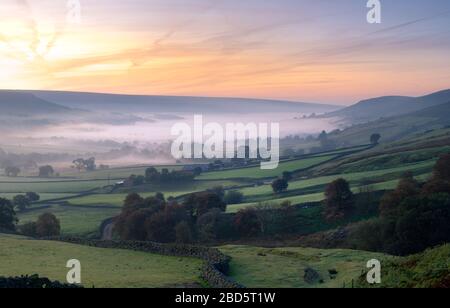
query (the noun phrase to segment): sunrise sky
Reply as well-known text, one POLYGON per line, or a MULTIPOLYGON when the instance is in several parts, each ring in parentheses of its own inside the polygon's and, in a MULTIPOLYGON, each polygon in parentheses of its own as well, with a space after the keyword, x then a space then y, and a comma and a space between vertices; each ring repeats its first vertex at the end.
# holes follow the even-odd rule
POLYGON ((341 104, 351 104, 362 98, 391 94, 418 95, 450 87, 450 0, 382 0, 382 25, 371 25, 366 22, 366 0, 129 0, 81 0, 81 23, 67 21, 67 0, 0 0, 0 89, 37 89, 87 91, 119 93, 269 98, 341 104))

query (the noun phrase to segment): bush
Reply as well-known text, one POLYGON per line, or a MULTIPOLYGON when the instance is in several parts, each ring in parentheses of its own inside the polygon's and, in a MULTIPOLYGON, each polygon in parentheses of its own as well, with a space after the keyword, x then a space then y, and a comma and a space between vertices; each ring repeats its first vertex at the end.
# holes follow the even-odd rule
POLYGON ((56 236, 60 235, 60 223, 56 216, 50 213, 45 213, 40 216, 39 217, 36 223, 36 234, 40 237, 47 237, 56 236))
POLYGON ((30 222, 23 225, 19 226, 19 232, 23 235, 30 237, 37 237, 37 223, 35 222, 30 222))

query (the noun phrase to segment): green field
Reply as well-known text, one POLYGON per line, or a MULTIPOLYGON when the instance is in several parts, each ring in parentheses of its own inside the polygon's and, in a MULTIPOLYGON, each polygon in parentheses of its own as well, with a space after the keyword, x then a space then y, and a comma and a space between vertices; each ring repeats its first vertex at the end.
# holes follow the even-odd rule
POLYGON ((435 160, 425 162, 407 165, 401 167, 374 171, 326 176, 290 182, 288 191, 282 194, 274 194, 270 185, 265 185, 254 187, 240 189, 239 191, 244 194, 246 202, 241 204, 229 205, 226 210, 232 213, 237 211, 246 207, 258 205, 259 202, 267 202, 278 204, 284 201, 290 201, 295 204, 320 201, 324 199, 324 193, 325 185, 341 177, 349 181, 355 193, 359 192, 359 188, 365 186, 364 180, 372 180, 378 178, 382 178, 386 180, 370 185, 371 189, 375 190, 387 190, 395 188, 398 182, 400 175, 406 171, 411 171, 415 173, 420 173, 415 177, 419 180, 423 181, 427 179, 431 173, 431 169, 435 162, 435 160))
POLYGON ((106 180, 90 180, 86 181, 82 180, 72 180, 74 181, 64 180, 60 179, 59 181, 45 181, 25 182, 4 182, 0 183, 0 193, 23 193, 32 191, 39 193, 78 193, 87 191, 106 186, 114 182, 106 180))
POLYGON ((257 167, 235 169, 213 172, 208 172, 203 174, 198 177, 198 179, 203 180, 231 179, 245 178, 252 179, 256 179, 271 178, 281 176, 283 172, 288 171, 292 172, 298 170, 305 169, 332 159, 336 157, 335 155, 329 155, 327 156, 320 156, 296 160, 284 162, 281 162, 277 168, 272 170, 262 170, 259 166, 257 167))
MULTIPOLYGON (((136 175, 145 175, 145 170, 151 166, 129 166, 131 167, 113 168, 88 172, 79 172, 75 171, 67 172, 63 173, 62 176, 88 180, 93 179, 123 179, 128 177, 133 174, 136 175)), ((167 166, 155 166, 156 169, 160 170, 164 168, 171 170, 179 170, 184 167, 181 165, 169 165, 167 166)))
POLYGON ((19 213, 19 224, 23 224, 27 222, 34 221, 42 214, 46 212, 51 212, 60 220, 61 228, 61 233, 64 235, 72 235, 85 236, 99 233, 100 225, 104 220, 115 216, 119 214, 121 208, 102 207, 74 206, 52 205, 52 206, 34 210, 30 210, 24 213, 19 213))
POLYGON ((0 260, 0 276, 14 276, 38 274, 42 277, 47 277, 53 280, 65 282, 68 270, 65 266, 68 260, 77 258, 81 263, 81 271, 82 284, 86 287, 97 287, 130 288, 134 287, 141 288, 160 287, 199 283, 199 278, 202 261, 197 259, 165 256, 127 250, 98 248, 55 242, 32 240, 23 237, 0 235, 0 260))
POLYGON ((251 288, 271 288, 275 287, 284 288, 341 288, 344 286, 351 286, 351 280, 356 281, 361 274, 366 268, 367 261, 375 258, 379 259, 385 256, 381 254, 360 251, 344 250, 341 249, 337 250, 332 249, 326 250, 307 248, 262 248, 247 246, 225 246, 219 248, 222 252, 232 257, 230 265, 230 276, 240 283, 251 288), (318 282, 311 284, 304 281, 304 272, 306 268, 311 268, 318 272, 323 280, 323 283, 318 282), (338 273, 335 279, 331 279, 328 271, 335 269, 338 273))
MULTIPOLYGON (((44 201, 56 199, 65 198, 69 198, 73 196, 74 196, 74 194, 56 193, 40 193, 40 201, 44 201)), ((0 197, 12 200, 18 193, 0 193, 0 197)))

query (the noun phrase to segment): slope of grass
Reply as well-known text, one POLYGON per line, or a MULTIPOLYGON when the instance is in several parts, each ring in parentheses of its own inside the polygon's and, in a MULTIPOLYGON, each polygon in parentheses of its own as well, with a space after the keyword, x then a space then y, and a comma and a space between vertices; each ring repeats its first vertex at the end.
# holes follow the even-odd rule
MULTIPOLYGON (((343 178, 349 181, 355 186, 360 185, 362 180, 374 180, 375 178, 394 179, 399 178, 404 172, 409 171, 418 174, 422 173, 427 174, 431 171, 435 161, 431 161, 421 162, 422 163, 409 164, 399 167, 380 170, 364 172, 347 173, 334 175, 317 177, 303 180, 299 180, 290 182, 289 185, 288 191, 303 190, 308 189, 308 193, 316 193, 324 190, 325 185, 339 178, 343 178)), ((274 194, 271 185, 263 185, 256 187, 251 187, 238 190, 243 193, 247 200, 256 201, 267 199, 273 199, 275 195, 274 194)))
POLYGON ((333 155, 329 155, 327 156, 320 156, 296 160, 284 162, 281 162, 277 168, 272 170, 264 170, 259 167, 244 168, 204 173, 197 178, 203 180, 226 179, 247 178, 256 179, 260 179, 281 176, 284 171, 295 171, 311 167, 332 159, 337 156, 333 155))
POLYGON ((65 266, 68 260, 77 258, 81 263, 81 274, 82 284, 86 287, 105 287, 124 288, 138 287, 143 288, 168 286, 178 284, 195 283, 199 281, 200 269, 203 261, 197 259, 165 256, 127 250, 113 249, 106 249, 75 245, 58 242, 40 241, 14 236, 0 235, 0 260, 0 276, 14 276, 35 274, 55 280, 65 282, 68 270, 65 266))
POLYGON ((382 280, 380 285, 369 285, 363 277, 359 280, 358 287, 365 287, 392 288, 450 288, 450 243, 443 246, 428 250, 422 253, 403 258, 387 259, 382 262, 382 280))
MULTIPOLYGON (((73 196, 74 196, 74 194, 56 193, 39 193, 40 197, 40 201, 44 201, 56 199, 65 198, 69 198, 73 196)), ((0 197, 12 200, 18 193, 0 193, 0 197)))
POLYGON ((39 193, 58 193, 56 194, 65 193, 77 193, 82 192, 109 185, 111 182, 107 180, 73 181, 63 180, 58 181, 49 181, 45 182, 41 181, 21 183, 12 181, 13 182, 4 182, 0 183, 0 193, 23 193, 31 191, 39 193))
POLYGON ((325 288, 329 287, 338 288, 351 284, 352 279, 356 281, 361 274, 366 268, 366 262, 374 258, 381 258, 383 255, 375 253, 347 250, 326 250, 307 248, 275 248, 275 249, 244 246, 224 246, 219 249, 226 254, 232 257, 230 265, 230 276, 247 287, 256 288, 325 288), (304 280, 305 268, 311 268, 320 274, 323 283, 317 282, 310 284, 304 280), (336 270, 337 272, 335 279, 331 279, 328 270, 336 270))
POLYGON ((120 212, 120 208, 79 206, 73 206, 51 205, 53 206, 30 210, 24 213, 19 213, 19 224, 23 224, 32 221, 36 221, 39 216, 44 213, 47 212, 53 213, 60 221, 61 227, 61 233, 64 235, 72 235, 85 236, 99 233, 98 232, 102 221, 108 218, 116 216, 120 212))
MULTIPOLYGON (((113 168, 102 170, 98 170, 90 172, 79 172, 75 171, 63 173, 62 176, 88 180, 89 179, 123 179, 128 177, 133 174, 136 175, 144 175, 146 169, 151 166, 131 166, 129 167, 113 168)), ((180 165, 169 165, 167 166, 155 166, 156 169, 160 170, 166 168, 169 170, 179 170, 184 167, 180 165)))

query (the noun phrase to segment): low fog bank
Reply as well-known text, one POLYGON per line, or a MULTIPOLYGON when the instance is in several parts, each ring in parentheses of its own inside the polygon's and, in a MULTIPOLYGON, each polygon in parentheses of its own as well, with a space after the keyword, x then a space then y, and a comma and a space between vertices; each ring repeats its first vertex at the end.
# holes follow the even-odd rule
MULTIPOLYGON (((24 164, 28 161, 33 161, 39 164, 50 163, 64 168, 70 165, 71 161, 79 157, 96 157, 98 163, 113 166, 148 164, 168 164, 175 163, 170 154, 170 143, 176 136, 171 136, 171 128, 177 123, 186 123, 193 128, 194 114, 182 113, 163 114, 143 113, 121 113, 113 111, 91 112, 78 110, 73 112, 59 114, 28 116, 10 116, 0 115, 0 128, 2 132, 2 139, 0 143, 0 161, 16 161, 20 164, 24 164)), ((290 112, 270 113, 258 113, 256 109, 254 114, 209 114, 203 116, 203 125, 213 122, 219 124, 225 129, 227 123, 267 123, 270 128, 270 123, 279 123, 281 138, 288 136, 317 136, 322 130, 329 131, 336 129, 337 125, 333 119, 324 119, 317 117, 313 114, 298 114, 290 112)))

